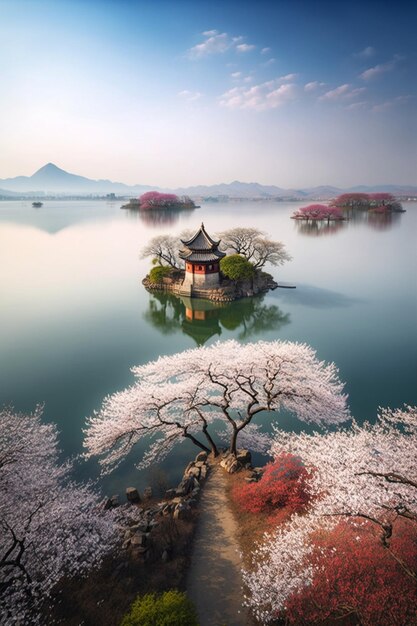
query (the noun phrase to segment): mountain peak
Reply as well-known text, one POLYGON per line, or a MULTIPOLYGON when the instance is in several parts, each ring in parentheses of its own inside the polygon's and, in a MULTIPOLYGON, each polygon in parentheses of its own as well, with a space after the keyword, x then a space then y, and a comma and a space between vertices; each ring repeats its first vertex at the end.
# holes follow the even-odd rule
POLYGON ((34 173, 33 176, 35 176, 39 174, 44 174, 49 173, 47 174, 62 172, 66 172, 54 164, 50 162, 49 162, 34 173))

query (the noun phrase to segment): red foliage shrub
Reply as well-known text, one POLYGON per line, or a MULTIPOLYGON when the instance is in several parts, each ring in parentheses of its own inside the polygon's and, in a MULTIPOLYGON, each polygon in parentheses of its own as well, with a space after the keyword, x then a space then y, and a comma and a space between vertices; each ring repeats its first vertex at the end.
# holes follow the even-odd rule
POLYGON ((351 613, 362 626, 412 626, 417 624, 417 581, 407 574, 395 557, 400 558, 410 569, 417 570, 417 528, 408 521, 398 519, 395 524, 389 550, 382 545, 377 527, 370 522, 357 526, 350 522, 341 522, 332 532, 320 537, 315 537, 317 546, 312 556, 312 563, 316 570, 312 585, 293 595, 287 604, 287 623, 299 626, 338 618, 351 613))
POLYGON ((299 457, 283 452, 275 461, 267 464, 261 479, 256 483, 250 483, 236 486, 231 494, 241 509, 255 514, 261 512, 272 513, 283 507, 289 507, 293 510, 297 510, 309 503, 309 497, 307 485, 311 472, 304 467, 299 457))

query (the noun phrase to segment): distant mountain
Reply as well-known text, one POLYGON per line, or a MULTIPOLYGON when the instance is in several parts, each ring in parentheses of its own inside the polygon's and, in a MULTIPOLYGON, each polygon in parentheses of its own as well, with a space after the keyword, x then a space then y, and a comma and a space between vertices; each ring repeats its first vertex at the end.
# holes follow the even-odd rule
POLYGON ((247 183, 236 180, 230 183, 223 183, 215 185, 202 185, 172 189, 166 189, 140 184, 130 186, 123 183, 106 180, 94 180, 67 172, 52 163, 48 163, 35 172, 32 176, 19 176, 14 178, 0 179, 0 196, 8 196, 12 197, 16 194, 63 194, 82 195, 115 193, 128 196, 140 195, 148 190, 157 190, 195 197, 204 197, 227 196, 233 198, 270 198, 310 200, 315 199, 329 199, 347 191, 354 192, 374 192, 379 191, 390 192, 396 195, 417 195, 417 186, 380 185, 374 186, 359 186, 343 189, 331 186, 323 186, 295 189, 287 189, 272 185, 262 185, 255 182, 247 183))
POLYGON ((0 187, 9 190, 17 192, 50 193, 60 193, 81 194, 120 193, 124 194, 135 193, 142 193, 156 188, 146 185, 140 185, 130 186, 123 183, 108 181, 110 180, 94 180, 81 176, 69 173, 53 164, 54 163, 48 163, 35 172, 31 177, 19 176, 14 178, 0 179, 0 187))

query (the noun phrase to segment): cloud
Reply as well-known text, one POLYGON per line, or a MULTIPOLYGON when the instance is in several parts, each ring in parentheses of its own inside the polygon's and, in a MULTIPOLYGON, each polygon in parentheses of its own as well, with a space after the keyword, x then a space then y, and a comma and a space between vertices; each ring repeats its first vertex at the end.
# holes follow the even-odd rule
POLYGON ((325 85, 325 83, 317 81, 313 81, 306 84, 305 83, 304 90, 307 92, 312 92, 317 90, 318 88, 326 86, 325 85))
POLYGON ((285 82, 291 82, 295 80, 298 76, 299 75, 295 73, 291 73, 283 76, 281 76, 279 80, 285 82))
POLYGON ((278 86, 276 81, 267 81, 267 82, 256 85, 249 88, 241 87, 236 87, 226 92, 220 96, 219 101, 220 105, 232 109, 249 109, 259 111, 274 109, 296 98, 297 94, 297 89, 296 85, 292 83, 288 83, 278 86))
POLYGON ((356 57, 365 59, 374 56, 376 52, 375 48, 371 46, 367 46, 362 50, 354 54, 356 57))
POLYGON ((342 96, 346 95, 350 88, 350 84, 343 84, 336 88, 328 91, 319 99, 324 100, 336 100, 340 98, 342 96))
POLYGON ((209 35, 205 34, 206 40, 188 50, 188 56, 194 59, 199 58, 213 54, 225 53, 231 46, 232 42, 227 33, 217 33, 217 31, 206 31, 206 33, 212 32, 216 32, 216 34, 209 35))
POLYGON ((369 80, 379 76, 394 69, 400 60, 404 58, 399 55, 394 55, 393 59, 383 64, 379 64, 369 68, 360 74, 360 78, 363 80, 369 80))
POLYGON ((237 79, 241 78, 242 74, 242 72, 238 71, 233 73, 232 72, 231 76, 233 79, 237 79))
POLYGON ((269 54, 267 53, 271 52, 271 48, 269 47, 265 47, 261 49, 261 54, 269 54))
POLYGON ((414 97, 410 95, 402 95, 398 96, 392 100, 383 102, 375 105, 371 108, 373 112, 383 112, 388 110, 397 105, 404 104, 414 97))
POLYGON ((184 90, 176 94, 180 97, 188 101, 195 101, 201 98, 202 94, 199 92, 193 92, 188 90, 184 90))
POLYGON ((266 61, 267 62, 262 63, 262 66, 267 67, 275 63, 276 61, 276 59, 275 58, 271 58, 266 61))
POLYGON ((225 32, 220 32, 216 30, 207 30, 202 33, 204 41, 194 46, 187 51, 187 56, 191 59, 197 59, 216 54, 222 54, 229 50, 233 49, 240 53, 252 51, 256 46, 250 44, 244 43, 244 36, 231 36, 225 32))
POLYGON ((356 110, 366 108, 366 106, 369 104, 365 101, 361 101, 353 103, 352 103, 346 106, 345 108, 349 110, 356 110))
POLYGON ((236 46, 236 50, 239 52, 248 52, 254 49, 255 49, 256 46, 252 44, 248 44, 244 43, 236 46))
POLYGON ((326 101, 337 101, 343 99, 353 98, 363 93, 366 89, 363 87, 358 88, 354 88, 349 84, 343 84, 334 89, 328 91, 319 98, 319 100, 326 101))

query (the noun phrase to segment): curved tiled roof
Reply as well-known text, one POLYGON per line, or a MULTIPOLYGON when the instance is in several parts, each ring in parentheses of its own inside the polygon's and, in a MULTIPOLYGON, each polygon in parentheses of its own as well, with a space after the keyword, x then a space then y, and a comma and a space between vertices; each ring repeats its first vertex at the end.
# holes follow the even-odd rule
POLYGON ((196 252, 192 250, 182 250, 179 254, 180 258, 186 261, 195 262, 208 262, 217 261, 225 256, 225 253, 218 250, 196 252))
POLYGON ((211 238, 206 231, 203 222, 200 228, 191 239, 187 240, 188 241, 181 240, 185 247, 186 248, 179 252, 179 256, 184 260, 192 262, 209 262, 216 261, 226 256, 226 254, 217 249, 220 241, 216 241, 211 238))
POLYGON ((192 238, 187 241, 181 240, 184 245, 188 248, 195 250, 211 250, 218 247, 220 241, 216 241, 211 238, 206 231, 203 222, 200 228, 195 234, 192 238))

